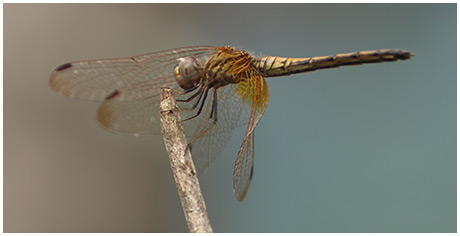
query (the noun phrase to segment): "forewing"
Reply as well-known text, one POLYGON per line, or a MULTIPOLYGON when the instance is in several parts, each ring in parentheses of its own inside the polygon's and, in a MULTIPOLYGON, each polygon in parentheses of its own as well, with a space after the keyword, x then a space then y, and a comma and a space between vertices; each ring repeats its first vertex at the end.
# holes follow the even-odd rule
MULTIPOLYGON (((194 46, 168 50, 126 58, 105 59, 74 62, 61 65, 52 73, 50 83, 52 88, 57 92, 63 95, 77 99, 93 101, 102 101, 116 90, 147 80, 155 80, 158 84, 174 81, 173 70, 177 64, 179 58, 190 56, 201 57, 214 53, 216 48, 209 46, 194 46)), ((147 96, 160 93, 157 89, 144 96, 147 96)), ((123 99, 131 99, 127 95, 123 99)))

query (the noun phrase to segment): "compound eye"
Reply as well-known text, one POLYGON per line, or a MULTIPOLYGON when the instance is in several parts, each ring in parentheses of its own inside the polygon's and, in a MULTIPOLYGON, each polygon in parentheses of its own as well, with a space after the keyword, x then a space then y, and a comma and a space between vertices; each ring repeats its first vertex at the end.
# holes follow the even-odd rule
POLYGON ((180 63, 179 64, 174 70, 175 77, 177 82, 182 89, 186 90, 191 89, 195 87, 201 82, 202 78, 202 70, 197 61, 196 58, 192 57, 186 57, 180 59, 180 63))

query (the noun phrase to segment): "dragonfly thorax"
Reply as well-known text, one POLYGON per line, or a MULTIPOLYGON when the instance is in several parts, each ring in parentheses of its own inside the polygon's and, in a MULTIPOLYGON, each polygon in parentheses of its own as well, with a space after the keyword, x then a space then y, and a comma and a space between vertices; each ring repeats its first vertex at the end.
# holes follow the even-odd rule
POLYGON ((231 84, 236 84, 248 79, 252 78, 253 74, 259 74, 254 65, 253 60, 250 54, 244 51, 235 49, 231 47, 221 47, 218 52, 212 55, 206 62, 204 67, 203 72, 205 79, 212 87, 217 88, 231 84))
POLYGON ((178 66, 175 67, 174 72, 175 78, 177 82, 182 89, 187 90, 197 87, 201 82, 203 73, 202 74, 202 69, 198 63, 198 62, 195 57, 186 57, 184 58, 179 58, 180 62, 179 62, 178 66))

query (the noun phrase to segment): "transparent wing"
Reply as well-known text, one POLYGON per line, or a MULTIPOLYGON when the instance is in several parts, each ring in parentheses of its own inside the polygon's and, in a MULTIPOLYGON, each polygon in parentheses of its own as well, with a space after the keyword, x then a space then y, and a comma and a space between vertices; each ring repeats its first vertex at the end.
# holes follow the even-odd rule
POLYGON ((234 193, 236 197, 239 201, 243 201, 248 191, 253 174, 254 156, 254 131, 248 138, 244 140, 237 158, 234 169, 233 178, 233 185, 234 193))
MULTIPOLYGON (((254 131, 260 120, 268 104, 269 96, 269 90, 264 78, 259 75, 252 75, 254 76, 237 84, 231 84, 217 89, 217 95, 218 99, 217 106, 218 117, 217 122, 210 118, 212 107, 212 99, 207 99, 200 117, 184 122, 184 126, 188 134, 192 134, 190 138, 195 141, 192 144, 192 154, 198 174, 202 174, 215 160, 219 156, 226 146, 232 135, 236 127, 246 124, 247 127, 243 142, 238 153, 234 169, 234 192, 238 200, 243 201, 249 187, 251 181, 254 158, 254 131), (207 129, 211 127, 205 134, 201 133, 207 129)), ((187 112, 181 112, 181 116, 186 115, 194 115, 187 112)), ((181 105, 183 110, 187 105, 191 105, 193 102, 181 105)))
POLYGON ((114 94, 109 95, 109 99, 104 100, 98 110, 97 117, 98 122, 106 129, 119 134, 132 135, 136 136, 161 134, 159 115, 159 108, 160 98, 159 93, 161 87, 166 87, 179 89, 175 80, 169 76, 164 77, 159 77, 130 84, 117 90, 114 94))
POLYGON ((260 76, 255 76, 250 80, 245 81, 239 84, 238 94, 246 101, 250 102, 251 106, 248 123, 245 136, 242 144, 238 153, 237 159, 235 163, 233 178, 234 190, 234 194, 239 201, 243 201, 249 188, 253 173, 254 155, 254 133, 257 126, 265 111, 269 101, 269 90, 264 78, 260 76))
MULTIPOLYGON (((140 85, 139 83, 148 80, 153 80, 150 85, 162 86, 163 84, 177 87, 174 83, 173 71, 178 62, 177 60, 182 57, 193 56, 197 58, 203 58, 215 52, 216 47, 208 46, 193 46, 168 50, 126 58, 117 58, 74 62, 64 64, 60 66, 52 73, 50 82, 51 86, 56 92, 69 97, 77 99, 93 101, 102 101, 113 92, 119 89, 128 87, 134 84, 140 85)), ((121 96, 117 99, 131 100, 138 99, 159 94, 159 89, 150 88, 147 93, 133 97, 127 96, 121 96)))
POLYGON ((195 46, 174 49, 127 58, 106 59, 75 62, 61 65, 52 73, 50 82, 53 89, 59 93, 72 98, 93 101, 104 101, 98 110, 98 121, 105 128, 116 133, 131 135, 144 135, 161 134, 158 113, 160 88, 164 86, 178 90, 182 90, 176 82, 173 71, 179 62, 178 58, 192 56, 203 62, 216 51, 216 47, 204 46, 195 46))
MULTIPOLYGON (((238 85, 232 84, 217 89, 217 122, 214 122, 214 119, 210 117, 212 109, 212 98, 208 98, 199 117, 183 122, 186 132, 190 135, 190 139, 193 157, 198 174, 202 174, 216 159, 223 151, 231 137, 236 127, 248 122, 249 118, 248 108, 248 104, 244 103, 241 98, 237 93, 238 85)), ((181 112, 182 119, 195 114, 190 112, 181 112)), ((177 104, 183 109, 191 104, 181 104, 177 104)))

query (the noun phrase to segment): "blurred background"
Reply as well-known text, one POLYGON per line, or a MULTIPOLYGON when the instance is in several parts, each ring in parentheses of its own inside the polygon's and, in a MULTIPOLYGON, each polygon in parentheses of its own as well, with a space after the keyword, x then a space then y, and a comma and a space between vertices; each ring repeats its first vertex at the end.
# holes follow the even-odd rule
POLYGON ((256 54, 297 57, 321 56, 360 50, 399 48, 413 52, 416 56, 407 61, 341 68, 277 78, 268 79, 271 95, 270 105, 256 131, 254 178, 244 203, 237 202, 232 191, 232 170, 241 139, 232 139, 223 154, 200 179, 209 214, 215 232, 456 232, 456 8, 454 4, 4 4, 4 232, 188 232, 161 136, 135 138, 116 135, 101 128, 94 119, 99 104, 72 100, 55 94, 49 86, 49 74, 59 65, 69 61, 132 56, 177 47, 195 45, 231 45, 252 51, 256 54))

